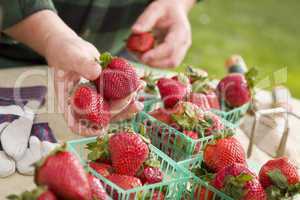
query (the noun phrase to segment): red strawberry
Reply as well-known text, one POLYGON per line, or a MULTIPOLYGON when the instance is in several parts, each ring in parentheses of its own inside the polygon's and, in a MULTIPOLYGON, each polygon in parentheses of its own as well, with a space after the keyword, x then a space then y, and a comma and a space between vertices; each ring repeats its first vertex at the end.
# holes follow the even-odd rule
POLYGON ((234 163, 240 163, 246 165, 246 158, 244 150, 240 142, 233 137, 228 137, 226 138, 222 138, 212 142, 212 143, 207 144, 207 145, 204 150, 204 161, 207 167, 215 172, 217 172, 223 168, 234 163))
POLYGON ((100 163, 96 162, 91 162, 90 161, 89 166, 92 168, 98 173, 105 177, 106 177, 112 173, 113 171, 112 165, 111 167, 109 164, 100 163))
POLYGON ((222 79, 219 83, 217 87, 218 93, 220 98, 225 100, 225 101, 229 106, 234 107, 238 107, 243 105, 249 102, 251 97, 251 93, 250 89, 254 87, 254 83, 258 73, 256 69, 252 67, 245 75, 237 73, 233 73, 228 75, 222 79))
POLYGON ((211 91, 207 93, 206 96, 207 99, 209 104, 210 108, 215 109, 221 110, 220 109, 220 105, 219 100, 217 94, 213 91, 211 91))
POLYGON ((27 191, 23 192, 20 196, 16 195, 10 195, 6 198, 8 199, 11 200, 28 200, 26 199, 35 200, 58 200, 54 194, 50 191, 45 188, 41 187, 39 187, 35 189, 29 192, 30 191, 27 191))
MULTIPOLYGON (((183 133, 189 137, 195 140, 199 139, 198 133, 194 131, 192 131, 184 130, 183 133)), ((199 143, 198 142, 195 146, 194 150, 194 154, 197 153, 199 153, 201 148, 201 144, 199 143)))
POLYGON ((199 187, 199 186, 195 188, 194 193, 194 199, 197 200, 210 200, 214 199, 211 197, 213 197, 213 193, 203 186, 201 187, 199 187))
POLYGON ((191 93, 189 97, 188 101, 196 105, 200 108, 205 111, 210 110, 210 105, 208 99, 206 95, 201 93, 191 93))
POLYGON ((149 50, 153 48, 155 40, 151 32, 145 32, 143 33, 134 33, 130 35, 127 41, 127 49, 130 51, 138 53, 144 53, 149 50))
POLYGON ((163 192, 155 191, 154 190, 153 195, 151 199, 152 200, 164 200, 165 198, 165 197, 163 192))
POLYGON ((110 117, 109 106, 104 100, 101 95, 98 94, 96 88, 95 89, 92 85, 84 84, 83 84, 76 87, 71 98, 71 102, 72 108, 76 115, 80 119, 85 119, 102 127, 106 127, 109 123, 110 121, 110 117))
POLYGON ((257 178, 248 168, 243 165, 238 163, 234 163, 225 167, 218 171, 213 181, 213 186, 222 191, 229 196, 236 200, 267 200, 266 194, 263 188, 259 182, 257 178))
POLYGON ((296 192, 300 193, 300 177, 297 171, 297 170, 296 166, 289 161, 287 157, 283 157, 271 160, 270 160, 262 166, 262 167, 259 174, 259 179, 263 187, 266 189, 270 199, 277 199, 281 197, 292 197, 296 192), (273 192, 278 190, 278 196, 271 196, 277 193, 273 192), (290 191, 293 187, 296 191, 290 191))
POLYGON ((110 198, 103 187, 100 180, 94 176, 90 174, 87 174, 88 179, 91 190, 92 195, 92 199, 95 200, 106 200, 110 199, 110 198))
POLYGON ((163 108, 159 108, 149 113, 151 116, 164 123, 169 125, 174 122, 173 121, 171 115, 171 111, 163 108))
POLYGON ((210 135, 218 133, 225 128, 224 127, 224 126, 222 122, 220 117, 217 115, 211 112, 206 112, 204 116, 205 121, 209 123, 209 128, 208 126, 205 130, 205 135, 210 135))
POLYGON ((103 94, 104 98, 108 100, 112 100, 121 99, 127 97, 131 93, 137 89, 139 85, 139 78, 133 66, 126 60, 122 58, 116 57, 112 57, 109 53, 105 53, 100 56, 100 60, 101 64, 104 69, 98 78, 95 83, 100 94, 103 94))
POLYGON ((158 80, 157 85, 162 99, 164 103, 165 108, 172 108, 178 102, 184 99, 187 94, 188 90, 187 86, 180 82, 179 81, 167 78, 162 78, 158 80))
POLYGON ((134 176, 139 169, 147 158, 148 158, 149 152, 148 146, 139 135, 129 132, 120 132, 113 135, 109 140, 109 151, 111 155, 112 165, 117 173, 132 176, 134 176))
POLYGON ((46 185, 52 191, 56 194, 59 199, 78 200, 90 200, 91 193, 87 177, 85 172, 79 160, 71 153, 64 150, 64 148, 60 148, 47 157, 42 163, 40 163, 36 170, 35 177, 35 181, 37 185, 46 185))
POLYGON ((151 167, 146 167, 142 172, 142 174, 140 176, 140 180, 141 180, 143 184, 152 184, 160 182, 163 180, 163 172, 159 169, 161 168, 151 167))
POLYGON ((142 186, 141 180, 137 178, 132 176, 122 175, 114 173, 107 177, 107 179, 119 186, 125 190, 128 190, 133 188, 142 186))
POLYGON ((232 107, 238 107, 250 101, 251 95, 247 82, 245 78, 242 74, 234 73, 228 75, 221 80, 218 85, 218 90, 220 97, 224 99, 227 104, 232 107))

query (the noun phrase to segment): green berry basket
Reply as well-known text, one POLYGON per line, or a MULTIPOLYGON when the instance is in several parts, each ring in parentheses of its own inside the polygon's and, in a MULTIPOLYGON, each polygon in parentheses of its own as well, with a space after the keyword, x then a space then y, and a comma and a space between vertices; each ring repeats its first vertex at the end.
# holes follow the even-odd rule
POLYGON ((152 98, 154 99, 145 100, 144 103, 144 107, 143 111, 148 113, 149 112, 153 111, 158 105, 159 107, 159 104, 158 104, 161 100, 158 98, 152 98))
POLYGON ((204 136, 205 133, 201 133, 203 137, 199 139, 195 140, 187 136, 181 132, 170 126, 164 123, 157 120, 153 117, 145 112, 140 112, 133 118, 132 123, 132 127, 134 131, 148 136, 151 140, 152 144, 161 150, 177 162, 186 159, 190 157, 194 154, 200 152, 203 147, 209 142, 214 139, 213 135, 208 136, 204 136))
MULTIPOLYGON (((197 200, 235 200, 233 199, 217 189, 204 180, 201 179, 191 172, 190 172, 192 177, 187 185, 187 187, 184 193, 183 194, 182 199, 197 200)), ((179 165, 184 168, 189 170, 193 168, 201 165, 203 159, 202 155, 198 155, 196 156, 191 158, 183 161, 178 162, 179 165)))
MULTIPOLYGON (((224 120, 228 122, 226 123, 231 127, 235 128, 239 126, 242 118, 246 113, 250 107, 250 103, 247 103, 239 107, 229 110, 228 109, 225 105, 222 105, 222 110, 212 109, 210 110, 214 113, 219 116, 224 120), (229 111, 226 111, 227 110, 229 111)), ((223 102, 222 104, 224 104, 223 102)))
POLYGON ((181 167, 175 162, 170 158, 158 149, 152 145, 148 145, 150 150, 153 154, 161 163, 160 167, 164 174, 164 179, 162 182, 153 184, 146 185, 132 189, 128 190, 124 190, 101 175, 87 165, 88 161, 87 154, 88 156, 88 151, 86 148, 86 144, 93 142, 98 138, 93 137, 91 138, 87 138, 75 140, 67 142, 68 146, 68 150, 78 157, 85 168, 92 173, 98 178, 100 179, 104 187, 110 189, 107 189, 108 194, 114 199, 123 200, 135 199, 140 200, 149 200, 153 199, 154 192, 159 193, 164 193, 165 199, 176 200, 180 200, 180 198, 183 194, 191 175, 188 170, 181 167))

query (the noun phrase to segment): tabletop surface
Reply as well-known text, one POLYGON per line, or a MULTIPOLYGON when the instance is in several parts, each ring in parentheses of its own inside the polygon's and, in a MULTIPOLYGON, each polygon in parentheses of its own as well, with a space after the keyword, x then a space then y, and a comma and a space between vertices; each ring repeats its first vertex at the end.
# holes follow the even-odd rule
MULTIPOLYGON (((39 66, 37 67, 26 67, 22 68, 2 69, 0 71, 0 87, 26 86, 39 85, 45 85, 48 87, 48 91, 47 100, 45 106, 40 110, 41 112, 37 116, 36 121, 41 122, 48 122, 58 140, 63 142, 64 141, 80 138, 80 136, 76 135, 69 130, 61 114, 56 112, 54 89, 53 88, 52 73, 47 66, 39 66)), ((8 194, 15 193, 19 193, 25 190, 31 189, 34 187, 33 178, 32 176, 23 176, 17 173, 7 178, 0 179, 0 200, 4 199, 8 194)), ((270 157, 255 147, 253 155, 250 159, 260 165, 270 157)), ((299 132, 300 126, 297 122, 293 123, 292 121, 293 126, 291 128, 291 135, 296 134, 300 136, 299 132)), ((238 136, 245 147, 248 145, 248 140, 246 136, 241 133, 238 136)), ((297 113, 300 113, 300 102, 296 100, 293 100, 293 105, 297 113)), ((161 71, 156 72, 161 74, 161 71)))

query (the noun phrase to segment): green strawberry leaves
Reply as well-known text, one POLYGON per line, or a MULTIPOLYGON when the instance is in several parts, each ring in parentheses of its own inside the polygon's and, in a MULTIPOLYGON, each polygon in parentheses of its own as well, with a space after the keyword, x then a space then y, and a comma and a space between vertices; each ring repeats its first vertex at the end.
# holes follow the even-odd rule
POLYGON ((202 163, 201 161, 201 164, 196 164, 198 165, 194 166, 190 169, 192 173, 193 173, 198 177, 207 182, 209 182, 215 178, 215 173, 208 169, 208 168, 203 161, 202 163))
POLYGON ((300 183, 298 183, 294 185, 289 185, 288 182, 287 178, 285 177, 279 169, 276 169, 271 171, 266 175, 268 175, 273 184, 274 185, 269 186, 266 190, 268 197, 268 199, 281 200, 288 200, 292 199, 293 196, 300 193, 300 183))
POLYGON ((146 82, 146 86, 144 90, 145 90, 146 93, 152 94, 156 95, 158 92, 156 87, 156 83, 157 79, 155 79, 152 73, 153 72, 145 72, 144 76, 141 79, 145 81, 146 82))
POLYGON ((7 196, 7 199, 12 200, 37 200, 45 191, 46 193, 46 188, 44 187, 37 187, 37 188, 31 191, 26 191, 24 192, 20 195, 16 195, 14 194, 7 196))
POLYGON ((270 171, 269 170, 268 175, 274 185, 281 189, 285 189, 288 188, 288 183, 287 178, 283 175, 279 169, 274 169, 276 170, 270 171))
POLYGON ((109 52, 105 52, 101 54, 99 58, 99 62, 96 58, 97 63, 98 61, 99 63, 102 67, 102 68, 106 68, 106 66, 110 63, 113 58, 113 57, 109 52))
POLYGON ((186 76, 190 77, 192 80, 193 81, 200 80, 204 80, 208 78, 208 73, 205 71, 198 68, 195 68, 191 66, 187 66, 185 70, 185 72, 186 76))
POLYGON ((222 189, 224 192, 225 193, 234 199, 242 199, 247 192, 244 187, 247 182, 252 180, 253 178, 253 176, 249 174, 243 173, 242 173, 238 176, 227 176, 225 179, 224 183, 225 187, 222 189))
POLYGON ((257 81, 258 74, 259 74, 258 70, 254 67, 253 67, 249 69, 248 72, 245 73, 245 77, 247 81, 247 83, 250 89, 253 89, 257 81))
POLYGON ((94 142, 88 143, 86 146, 86 148, 90 151, 88 154, 88 159, 92 161, 95 161, 99 159, 105 159, 109 158, 108 141, 110 136, 108 134, 101 138, 99 138, 94 142))

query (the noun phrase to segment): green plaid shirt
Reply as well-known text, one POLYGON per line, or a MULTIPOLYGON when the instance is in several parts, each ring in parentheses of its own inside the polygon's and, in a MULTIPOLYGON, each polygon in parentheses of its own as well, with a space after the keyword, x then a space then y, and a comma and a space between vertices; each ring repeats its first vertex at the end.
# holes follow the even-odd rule
MULTIPOLYGON (((92 43, 101 51, 109 51, 115 54, 121 50, 124 45, 124 41, 129 35, 131 26, 151 1, 152 0, 0 0, 0 8, 2 11, 2 26, 0 29, 4 29, 14 25, 32 14, 41 10, 47 9, 55 11, 63 20, 69 26, 78 34, 86 40, 92 43)), ((0 55, 10 58, 32 61, 43 59, 30 49, 6 36, 2 33, 0 37, 0 55)))

